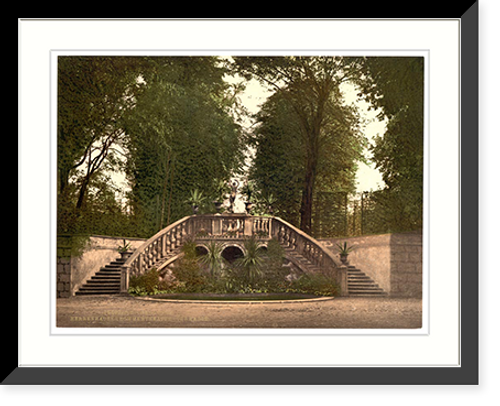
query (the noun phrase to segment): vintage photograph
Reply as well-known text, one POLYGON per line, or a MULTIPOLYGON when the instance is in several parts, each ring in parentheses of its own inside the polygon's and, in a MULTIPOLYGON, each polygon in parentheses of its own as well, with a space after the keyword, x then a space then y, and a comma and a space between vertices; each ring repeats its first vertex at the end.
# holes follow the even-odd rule
POLYGON ((53 92, 57 109, 57 180, 57 258, 53 292, 56 298, 56 328, 244 329, 371 329, 419 331, 423 326, 423 311, 424 157, 425 75, 426 57, 422 55, 219 55, 80 55, 60 53, 53 68, 57 71, 53 92))

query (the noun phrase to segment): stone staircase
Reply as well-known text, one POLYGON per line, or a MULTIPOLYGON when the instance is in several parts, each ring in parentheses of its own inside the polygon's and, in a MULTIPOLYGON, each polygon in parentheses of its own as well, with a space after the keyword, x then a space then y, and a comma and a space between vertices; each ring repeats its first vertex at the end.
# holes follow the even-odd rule
POLYGON ((350 297, 383 297, 388 296, 386 292, 382 289, 368 276, 359 269, 358 269, 353 266, 348 266, 348 291, 350 297))
MULTIPOLYGON (((389 295, 381 288, 368 276, 359 269, 353 266, 348 266, 348 296, 355 297, 385 297, 389 295)), ((287 258, 304 272, 317 272, 321 268, 317 266, 296 251, 291 248, 284 247, 287 258)))
POLYGON ((101 295, 120 294, 121 267, 124 263, 125 259, 118 258, 118 259, 103 267, 83 285, 80 288, 75 294, 78 295, 101 295))
POLYGON ((315 272, 320 270, 321 268, 315 265, 305 257, 296 251, 292 248, 286 247, 282 245, 285 251, 286 257, 296 266, 304 272, 315 272))

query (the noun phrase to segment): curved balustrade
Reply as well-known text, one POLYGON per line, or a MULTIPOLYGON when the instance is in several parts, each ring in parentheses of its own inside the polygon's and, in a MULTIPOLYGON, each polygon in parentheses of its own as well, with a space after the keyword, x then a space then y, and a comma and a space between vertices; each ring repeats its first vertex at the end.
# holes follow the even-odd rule
POLYGON ((130 275, 138 276, 142 274, 149 269, 153 267, 155 263, 180 247, 185 241, 187 236, 192 233, 190 227, 193 216, 188 216, 181 219, 160 231, 149 239, 132 254, 122 266, 121 291, 125 293, 128 289, 128 284, 130 275))
POLYGON ((347 294, 347 268, 339 266, 332 253, 324 247, 316 240, 307 234, 283 220, 273 216, 271 227, 271 237, 276 238, 284 246, 292 249, 307 259, 313 264, 324 272, 333 276, 339 285, 343 296, 347 294))
POLYGON ((333 275, 339 284, 343 293, 347 293, 347 269, 338 266, 333 254, 313 238, 290 224, 277 217, 265 216, 250 216, 242 214, 224 214, 220 215, 197 215, 185 217, 162 230, 149 239, 131 255, 122 267, 122 277, 121 290, 125 293, 128 289, 128 280, 131 275, 141 275, 164 258, 177 252, 187 239, 243 239, 253 235, 263 239, 276 238, 283 246, 291 248, 304 257, 317 267, 333 275))

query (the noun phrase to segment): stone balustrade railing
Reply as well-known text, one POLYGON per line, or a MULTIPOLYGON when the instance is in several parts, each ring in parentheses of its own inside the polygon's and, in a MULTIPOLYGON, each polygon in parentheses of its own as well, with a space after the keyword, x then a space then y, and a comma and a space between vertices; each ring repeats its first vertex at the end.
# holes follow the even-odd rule
POLYGON ((220 215, 197 215, 185 217, 165 228, 149 239, 132 254, 122 267, 121 291, 125 293, 128 289, 128 282, 131 275, 137 276, 142 274, 153 267, 159 260, 167 256, 180 247, 189 239, 204 239, 208 238, 225 239, 244 239, 253 235, 263 239, 276 238, 283 245, 291 248, 307 259, 316 266, 328 272, 332 273, 340 285, 343 293, 347 291, 347 273, 345 269, 339 267, 332 254, 314 239, 299 229, 277 217, 265 216, 251 216, 243 214, 222 214, 220 215))
POLYGON ((316 240, 304 232, 294 226, 279 218, 273 216, 271 227, 271 237, 276 238, 283 246, 291 248, 302 256, 308 259, 312 264, 323 272, 334 277, 340 287, 342 295, 346 295, 348 291, 347 284, 347 268, 339 265, 330 251, 326 249, 316 240))

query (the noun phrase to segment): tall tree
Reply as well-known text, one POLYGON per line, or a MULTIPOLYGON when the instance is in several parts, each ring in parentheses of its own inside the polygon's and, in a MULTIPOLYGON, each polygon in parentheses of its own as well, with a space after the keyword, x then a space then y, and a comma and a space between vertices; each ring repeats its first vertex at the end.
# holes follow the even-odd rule
MULTIPOLYGON (((69 215, 73 222, 80 217, 78 213, 84 205, 91 183, 104 168, 110 169, 117 166, 118 161, 116 157, 117 151, 115 147, 124 140, 123 118, 125 113, 133 108, 135 97, 140 88, 137 83, 136 63, 138 59, 123 57, 74 56, 59 56, 58 61, 58 125, 57 129, 58 141, 58 194, 59 212, 63 217, 69 215)), ((66 224, 61 217, 59 224, 67 231, 75 226, 66 224)))
POLYGON ((137 100, 136 108, 128 117, 126 130, 129 135, 127 173, 132 185, 131 197, 140 235, 151 235, 164 225, 190 213, 190 207, 186 202, 192 190, 197 189, 206 196, 214 195, 220 181, 228 179, 239 166, 242 159, 242 142, 239 129, 230 113, 232 98, 222 76, 227 72, 215 57, 163 57, 150 59, 152 69, 144 75, 146 89, 137 100))
MULTIPOLYGON (((281 217, 294 224, 300 225, 300 214, 307 161, 307 145, 300 133, 300 127, 292 109, 280 93, 276 93, 268 99, 257 116, 258 125, 251 140, 256 153, 250 175, 264 195, 272 195, 276 198, 275 208, 281 217)), ((362 154, 364 139, 358 128, 358 117, 351 107, 342 104, 341 95, 335 94, 325 108, 325 118, 321 133, 320 147, 318 153, 316 175, 314 186, 313 207, 315 212, 319 200, 318 196, 323 193, 352 192, 355 188, 355 178, 358 161, 363 159, 362 154)), ((320 222, 325 220, 313 215, 313 221, 320 222)))
POLYGON ((361 89, 360 95, 370 102, 376 108, 381 108, 380 118, 386 118, 388 122, 385 134, 376 138, 375 144, 372 148, 373 158, 377 168, 381 171, 386 188, 375 195, 379 208, 384 211, 387 222, 391 230, 396 231, 422 228, 423 184, 424 86, 424 59, 420 57, 369 57, 363 61, 363 74, 358 82, 361 89))
POLYGON ((262 107, 256 118, 258 124, 248 140, 250 146, 254 151, 254 158, 248 176, 251 180, 255 181, 258 190, 266 197, 272 195, 277 199, 273 207, 279 216, 295 225, 300 225, 300 206, 303 183, 305 156, 299 125, 294 118, 294 112, 279 93, 271 96, 262 107))
MULTIPOLYGON (((300 217, 300 228, 310 234, 312 225, 313 201, 321 149, 324 143, 326 118, 329 104, 338 92, 340 84, 349 80, 360 71, 360 58, 330 57, 305 57, 291 56, 289 57, 235 57, 234 67, 239 73, 248 78, 253 77, 280 93, 293 111, 294 115, 304 147, 304 174, 301 194, 300 217)), ((340 121, 344 119, 340 115, 336 118, 340 121)))

